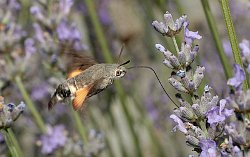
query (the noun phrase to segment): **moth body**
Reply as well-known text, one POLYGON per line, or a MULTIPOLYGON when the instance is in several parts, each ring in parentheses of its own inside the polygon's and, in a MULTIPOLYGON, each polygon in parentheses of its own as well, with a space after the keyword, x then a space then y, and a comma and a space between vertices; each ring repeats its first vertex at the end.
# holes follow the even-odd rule
POLYGON ((65 101, 66 99, 71 98, 72 101, 73 99, 73 106, 75 110, 79 109, 82 105, 86 99, 102 91, 106 88, 113 83, 114 79, 116 79, 120 78, 124 76, 126 72, 126 68, 123 66, 118 65, 120 64, 95 64, 82 71, 72 71, 72 75, 66 80, 61 84, 59 84, 48 105, 49 109, 51 109, 56 103, 65 101))

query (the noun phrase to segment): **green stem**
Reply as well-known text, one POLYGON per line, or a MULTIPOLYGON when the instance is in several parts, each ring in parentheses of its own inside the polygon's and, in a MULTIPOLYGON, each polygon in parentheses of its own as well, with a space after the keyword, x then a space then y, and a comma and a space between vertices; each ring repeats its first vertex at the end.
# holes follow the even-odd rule
POLYGON ((18 76, 15 76, 15 81, 23 97, 25 102, 34 118, 40 130, 44 133, 46 133, 46 128, 45 124, 42 119, 39 113, 36 109, 33 102, 29 96, 28 92, 26 90, 20 77, 20 76, 16 75, 18 76))
POLYGON ((91 21, 93 25, 97 38, 98 41, 101 47, 102 51, 103 54, 106 61, 106 62, 111 63, 112 63, 113 59, 112 60, 112 55, 110 54, 107 42, 106 42, 104 34, 102 30, 101 25, 98 18, 95 8, 95 6, 93 0, 85 0, 86 5, 90 16, 91 21))
POLYGON ((31 3, 31 1, 29 0, 21 0, 22 9, 20 15, 19 20, 20 18, 20 24, 21 22, 24 26, 28 26, 26 25, 30 22, 28 22, 30 17, 30 13, 29 11, 31 10, 29 10, 31 3))
POLYGON ((173 42, 178 55, 179 51, 180 53, 178 46, 177 41, 176 43, 176 38, 174 37, 172 37, 173 42))
MULTIPOLYGON (((243 65, 240 52, 236 35, 235 30, 233 25, 232 20, 228 3, 228 0, 221 0, 221 6, 224 17, 225 22, 227 29, 233 53, 235 62, 241 66, 243 69, 243 65)), ((244 90, 248 89, 248 84, 246 80, 245 80, 243 84, 243 88, 244 90)))
POLYGON ((87 144, 88 143, 88 139, 86 135, 87 135, 86 132, 86 130, 81 121, 81 119, 78 113, 79 112, 74 111, 72 107, 71 108, 72 114, 76 124, 76 126, 80 135, 82 139, 84 144, 87 144))
POLYGON ((12 142, 16 149, 18 154, 19 154, 20 157, 24 157, 22 150, 16 138, 14 133, 13 132, 11 128, 8 128, 7 131, 9 134, 10 139, 11 137, 12 142))
POLYGON ((175 1, 176 8, 178 12, 178 13, 180 16, 184 13, 183 12, 182 6, 180 0, 175 0, 174 3, 175 1))
POLYGON ((210 30, 212 34, 213 39, 215 43, 215 45, 217 49, 219 56, 220 59, 224 70, 225 76, 226 74, 226 79, 228 79, 230 78, 232 74, 231 67, 228 61, 227 56, 226 56, 223 48, 222 43, 219 36, 218 30, 216 26, 216 23, 212 14, 212 12, 209 5, 208 0, 201 0, 202 5, 205 13, 206 19, 208 23, 210 30))
POLYGON ((2 132, 6 142, 7 146, 9 149, 10 153, 12 157, 20 157, 20 155, 18 153, 17 149, 14 144, 13 145, 12 139, 7 129, 3 129, 2 132))
MULTIPOLYGON (((85 0, 86 5, 89 12, 90 18, 94 28, 99 44, 100 42, 102 52, 104 56, 105 61, 109 63, 113 63, 112 55, 110 53, 107 42, 106 42, 105 38, 100 22, 96 13, 94 2, 91 0, 85 0)), ((139 157, 142 156, 140 146, 139 140, 133 127, 133 121, 131 115, 130 115, 127 107, 125 101, 126 96, 124 90, 123 90, 121 85, 119 82, 115 82, 115 86, 121 101, 122 107, 126 116, 129 126, 129 128, 133 137, 135 144, 137 152, 137 155, 135 156, 139 157)))

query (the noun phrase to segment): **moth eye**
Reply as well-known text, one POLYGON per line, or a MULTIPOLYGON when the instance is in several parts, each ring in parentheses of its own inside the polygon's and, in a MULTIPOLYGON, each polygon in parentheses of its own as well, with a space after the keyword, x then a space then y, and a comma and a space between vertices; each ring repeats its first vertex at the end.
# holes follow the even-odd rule
POLYGON ((116 76, 120 76, 122 73, 123 72, 119 70, 117 71, 116 72, 116 76))

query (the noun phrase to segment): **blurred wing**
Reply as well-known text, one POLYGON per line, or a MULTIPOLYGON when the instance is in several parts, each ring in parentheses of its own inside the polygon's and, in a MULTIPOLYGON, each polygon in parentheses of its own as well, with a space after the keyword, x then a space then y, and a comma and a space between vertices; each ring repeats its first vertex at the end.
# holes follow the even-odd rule
POLYGON ((83 107, 84 103, 84 102, 86 99, 89 92, 93 86, 94 85, 90 85, 84 88, 82 88, 76 91, 75 96, 75 97, 72 102, 72 103, 74 110, 77 110, 83 107))
POLYGON ((81 52, 74 50, 76 49, 71 48, 71 46, 63 45, 63 52, 67 53, 66 54, 66 56, 69 62, 68 65, 68 77, 66 78, 70 78, 75 76, 81 73, 81 72, 94 65, 98 63, 93 59, 92 58, 85 55, 81 52))

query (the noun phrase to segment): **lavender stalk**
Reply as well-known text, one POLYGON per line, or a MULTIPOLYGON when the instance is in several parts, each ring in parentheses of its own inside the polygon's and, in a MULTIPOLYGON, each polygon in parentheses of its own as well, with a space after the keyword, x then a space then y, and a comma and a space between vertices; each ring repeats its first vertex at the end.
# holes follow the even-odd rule
MULTIPOLYGON (((221 6, 224 17, 225 22, 227 29, 230 41, 232 48, 232 50, 236 64, 239 64, 242 68, 243 66, 242 60, 238 44, 238 42, 234 28, 232 21, 232 20, 228 3, 228 0, 221 0, 221 6)), ((249 86, 246 80, 245 80, 243 84, 243 86, 244 90, 248 89, 249 86)))
POLYGON ((201 1, 205 14, 208 24, 209 27, 211 31, 213 39, 214 39, 215 45, 218 51, 219 56, 227 79, 229 79, 230 76, 231 78, 232 72, 229 63, 224 51, 221 40, 220 39, 217 27, 213 16, 210 8, 209 3, 207 0, 201 0, 201 1))
POLYGON ((18 105, 17 106, 12 103, 6 104, 5 105, 4 98, 0 96, 0 129, 2 132, 4 136, 8 147, 12 156, 24 157, 22 156, 24 156, 19 145, 15 136, 10 127, 11 127, 21 114, 24 110, 25 108, 25 104, 22 102, 18 105))

